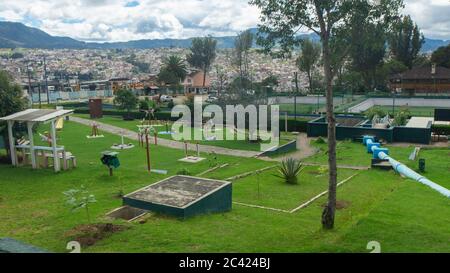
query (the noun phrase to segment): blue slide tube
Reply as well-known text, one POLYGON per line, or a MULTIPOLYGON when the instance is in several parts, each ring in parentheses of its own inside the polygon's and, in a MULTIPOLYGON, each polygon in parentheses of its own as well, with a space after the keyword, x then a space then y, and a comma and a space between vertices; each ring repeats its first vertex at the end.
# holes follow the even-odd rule
POLYGON ((366 136, 362 139, 364 143, 372 153, 377 150, 378 155, 375 155, 375 158, 383 159, 388 160, 394 169, 394 170, 403 175, 418 182, 428 186, 437 191, 446 197, 450 198, 450 190, 435 183, 423 176, 422 176, 409 168, 405 165, 397 161, 388 155, 383 151, 379 148, 381 143, 375 143, 373 137, 366 136))

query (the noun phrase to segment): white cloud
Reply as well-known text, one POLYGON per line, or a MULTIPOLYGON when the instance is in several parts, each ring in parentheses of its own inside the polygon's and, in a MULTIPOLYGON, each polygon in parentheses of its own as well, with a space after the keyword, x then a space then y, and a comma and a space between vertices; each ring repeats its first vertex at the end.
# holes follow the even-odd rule
POLYGON ((66 36, 82 40, 113 41, 124 41, 140 39, 161 38, 184 38, 208 34, 219 35, 229 35, 257 25, 259 14, 258 10, 248 4, 246 0, 233 0, 229 1, 215 0, 204 1, 200 0, 174 0, 170 1, 152 0, 138 0, 139 5, 132 7, 125 7, 131 0, 38 0, 34 1, 20 0, 2 0, 0 4, 0 16, 3 20, 22 22, 28 25, 37 27, 53 35, 66 36))
MULTIPOLYGON (((184 38, 209 34, 218 36, 231 35, 251 27, 255 27, 259 21, 259 11, 256 7, 248 5, 248 0, 163 0, 137 0, 139 5, 132 7, 124 7, 132 0, 0 0, 0 17, 4 20, 22 22, 28 25, 38 27, 53 35, 67 36, 82 40, 113 41, 124 41, 140 39, 163 38, 184 38)), ((427 37, 434 38, 450 39, 450 0, 405 0, 406 7, 404 11, 412 16, 427 37)))
POLYGON ((450 1, 446 0, 405 0, 405 5, 404 14, 410 14, 412 18, 418 25, 421 30, 427 38, 450 39, 450 1))

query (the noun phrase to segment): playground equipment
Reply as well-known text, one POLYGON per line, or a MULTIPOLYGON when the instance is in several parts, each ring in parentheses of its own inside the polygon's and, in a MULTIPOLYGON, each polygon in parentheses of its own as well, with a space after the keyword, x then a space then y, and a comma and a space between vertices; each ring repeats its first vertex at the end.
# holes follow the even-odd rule
POLYGON ((91 135, 87 136, 86 137, 90 139, 93 138, 102 138, 105 136, 100 134, 99 133, 99 127, 98 123, 94 121, 92 124, 91 135))
POLYGON ((204 133, 205 140, 208 141, 213 141, 217 139, 216 135, 209 136, 209 132, 215 133, 217 131, 223 130, 220 128, 216 128, 215 124, 213 121, 213 119, 209 119, 203 126, 203 128, 201 129, 204 133))
POLYGON ((119 133, 121 133, 121 144, 113 144, 111 147, 111 149, 129 149, 134 147, 135 146, 131 143, 125 144, 124 141, 124 136, 125 132, 123 130, 119 133))
POLYGON ((363 136, 363 143, 367 148, 367 152, 373 154, 373 159, 378 160, 388 161, 392 168, 396 171, 402 175, 428 186, 433 189, 437 191, 443 195, 450 198, 450 190, 447 189, 437 184, 423 176, 415 172, 403 164, 397 161, 389 156, 389 148, 382 148, 380 142, 375 142, 375 138, 373 136, 369 136, 365 135, 367 136, 363 136))
POLYGON ((169 125, 167 120, 166 120, 164 125, 165 127, 165 131, 158 132, 158 134, 167 135, 171 135, 175 133, 176 132, 174 132, 169 129, 169 125))
POLYGON ((115 169, 119 167, 120 166, 120 162, 117 156, 119 153, 117 152, 105 151, 103 152, 102 153, 101 162, 109 168, 109 172, 110 176, 113 176, 113 169, 115 169))
POLYGON ((199 143, 197 141, 196 146, 196 156, 194 155, 189 155, 188 152, 188 143, 185 141, 184 143, 185 157, 181 159, 180 159, 177 161, 192 163, 196 163, 201 161, 205 159, 205 158, 200 157, 199 147, 199 143))

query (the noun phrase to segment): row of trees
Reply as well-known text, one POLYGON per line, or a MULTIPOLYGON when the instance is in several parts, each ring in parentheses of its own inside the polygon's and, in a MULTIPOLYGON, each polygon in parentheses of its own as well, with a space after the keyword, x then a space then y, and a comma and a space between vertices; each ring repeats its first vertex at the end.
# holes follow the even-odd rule
MULTIPOLYGON (((416 65, 423 65, 429 62, 420 52, 424 39, 418 27, 409 16, 398 16, 390 19, 392 23, 388 26, 382 21, 368 21, 365 17, 369 13, 365 6, 357 1, 353 4, 361 11, 351 17, 346 36, 340 41, 335 42, 335 52, 331 52, 331 58, 336 71, 336 79, 335 90, 343 91, 350 89, 354 91, 367 91, 377 89, 386 89, 389 76, 393 74, 402 72, 416 65), (344 43, 351 46, 343 47, 344 43), (347 43, 351 39, 351 44, 347 43)), ((315 79, 320 79, 316 69, 323 62, 321 54, 321 44, 308 39, 299 40, 299 46, 301 50, 297 63, 299 70, 305 72, 308 77, 310 89, 312 92, 315 79)))

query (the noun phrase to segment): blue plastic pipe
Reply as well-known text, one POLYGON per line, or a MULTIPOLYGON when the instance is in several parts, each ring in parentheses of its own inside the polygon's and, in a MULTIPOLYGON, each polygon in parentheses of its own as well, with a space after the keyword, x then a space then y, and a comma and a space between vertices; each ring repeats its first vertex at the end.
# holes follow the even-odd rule
POLYGON ((365 136, 363 139, 364 144, 367 146, 368 150, 373 153, 376 151, 377 155, 374 155, 376 158, 388 160, 394 169, 394 170, 403 175, 418 182, 428 186, 437 191, 446 197, 450 198, 450 190, 435 183, 423 176, 422 176, 409 168, 405 165, 397 161, 391 157, 386 154, 383 150, 387 149, 380 149, 380 144, 375 142, 374 141, 373 137, 365 136))

